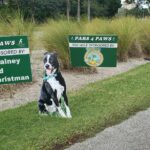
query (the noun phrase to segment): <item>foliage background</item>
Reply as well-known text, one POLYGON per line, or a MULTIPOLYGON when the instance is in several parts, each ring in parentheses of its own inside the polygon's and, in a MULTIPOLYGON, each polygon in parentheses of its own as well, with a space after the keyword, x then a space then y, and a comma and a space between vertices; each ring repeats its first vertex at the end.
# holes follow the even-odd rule
MULTIPOLYGON (((41 22, 45 21, 48 17, 57 19, 63 16, 66 16, 66 9, 67 5, 66 0, 8 0, 8 7, 13 10, 20 9, 24 15, 25 18, 34 18, 36 21, 41 22)), ((91 0, 91 16, 94 17, 110 17, 114 16, 117 12, 119 7, 121 6, 120 1, 121 0, 91 0)), ((75 17, 77 13, 77 0, 70 0, 70 15, 73 17, 75 17)), ((82 0, 80 1, 81 11, 81 15, 83 15, 84 16, 87 12, 87 0, 82 0)))

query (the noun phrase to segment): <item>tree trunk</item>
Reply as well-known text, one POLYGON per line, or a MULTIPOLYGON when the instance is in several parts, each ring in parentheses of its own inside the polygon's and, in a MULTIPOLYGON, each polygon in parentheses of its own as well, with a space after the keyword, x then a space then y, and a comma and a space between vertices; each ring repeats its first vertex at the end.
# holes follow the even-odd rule
POLYGON ((67 0, 67 19, 69 22, 70 18, 70 0, 67 0))
POLYGON ((88 16, 88 21, 92 20, 91 19, 91 0, 88 0, 88 6, 87 10, 88 16))
POLYGON ((4 4, 4 0, 0 0, 0 4, 4 4))
POLYGON ((77 14, 77 21, 80 22, 80 0, 78 0, 78 1, 77 14))

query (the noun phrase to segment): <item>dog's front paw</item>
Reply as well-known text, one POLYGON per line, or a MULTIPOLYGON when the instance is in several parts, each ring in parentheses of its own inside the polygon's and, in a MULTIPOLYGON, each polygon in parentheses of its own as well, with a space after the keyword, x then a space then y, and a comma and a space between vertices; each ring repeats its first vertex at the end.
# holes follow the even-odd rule
POLYGON ((68 116, 67 114, 67 118, 70 118, 71 120, 72 116, 70 113, 68 116))
POLYGON ((66 117, 69 119, 73 118, 72 117, 71 115, 66 117))
POLYGON ((67 117, 61 107, 57 107, 58 112, 62 118, 67 118, 67 117))
POLYGON ((67 118, 72 118, 71 112, 69 107, 67 105, 66 108, 66 112, 67 118))
POLYGON ((50 113, 52 113, 56 112, 56 107, 52 105, 48 106, 46 106, 46 110, 50 113))

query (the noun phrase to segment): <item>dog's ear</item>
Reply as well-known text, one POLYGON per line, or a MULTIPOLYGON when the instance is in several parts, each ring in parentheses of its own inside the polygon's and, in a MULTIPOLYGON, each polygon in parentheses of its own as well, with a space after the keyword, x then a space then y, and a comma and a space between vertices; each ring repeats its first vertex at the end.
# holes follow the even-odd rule
POLYGON ((48 54, 50 52, 46 52, 45 51, 44 56, 48 54))
POLYGON ((58 57, 58 54, 55 50, 53 53, 55 57, 58 57))

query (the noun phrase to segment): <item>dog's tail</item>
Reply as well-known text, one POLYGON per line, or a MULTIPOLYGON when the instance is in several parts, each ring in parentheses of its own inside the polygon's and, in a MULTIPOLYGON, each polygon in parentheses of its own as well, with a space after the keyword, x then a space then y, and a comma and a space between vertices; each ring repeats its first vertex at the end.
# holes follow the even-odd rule
POLYGON ((150 61, 150 58, 144 58, 144 60, 150 61))

